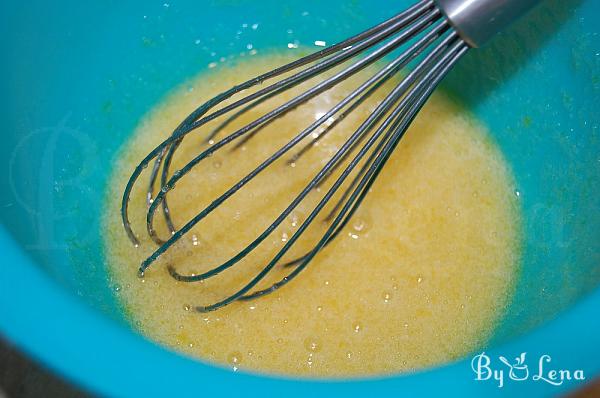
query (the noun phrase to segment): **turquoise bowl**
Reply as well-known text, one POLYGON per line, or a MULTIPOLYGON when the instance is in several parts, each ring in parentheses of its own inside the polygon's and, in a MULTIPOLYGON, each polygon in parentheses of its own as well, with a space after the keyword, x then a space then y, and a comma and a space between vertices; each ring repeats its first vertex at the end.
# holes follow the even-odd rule
POLYGON ((600 24, 600 1, 548 0, 484 49, 470 52, 445 81, 443 88, 463 102, 487 124, 515 173, 524 221, 524 243, 521 271, 514 298, 485 350, 493 369, 506 371, 503 387, 495 380, 478 380, 470 356, 446 365, 409 374, 367 379, 310 381, 233 372, 179 355, 156 345, 131 330, 123 318, 106 273, 99 222, 106 183, 115 154, 142 116, 172 89, 204 69, 214 58, 236 56, 251 43, 258 52, 283 49, 292 39, 309 46, 316 40, 333 42, 369 26, 402 9, 402 1, 245 0, 92 2, 35 0, 31 2, 0 2, 1 55, 0 72, 2 131, 0 186, 0 250, 0 334, 36 359, 89 391, 111 396, 182 396, 243 393, 247 396, 376 395, 547 396, 561 394, 582 382, 568 379, 558 386, 532 376, 538 373, 538 360, 548 354, 553 361, 543 363, 545 373, 552 369, 582 370, 587 381, 600 374, 600 24), (498 357, 515 358, 526 351, 531 378, 521 381, 511 379, 498 357))

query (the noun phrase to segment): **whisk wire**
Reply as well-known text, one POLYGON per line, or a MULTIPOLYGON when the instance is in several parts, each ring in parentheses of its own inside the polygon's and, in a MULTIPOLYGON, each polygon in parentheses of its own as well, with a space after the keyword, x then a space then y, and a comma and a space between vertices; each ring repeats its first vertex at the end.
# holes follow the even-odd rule
MULTIPOLYGON (((176 275, 177 279, 183 281, 199 281, 215 275, 229 268, 243 258, 259 245, 272 231, 276 229, 291 212, 325 176, 329 175, 333 167, 346 157, 353 145, 357 141, 376 124, 414 81, 434 57, 446 44, 447 38, 413 70, 408 75, 369 116, 310 183, 283 213, 264 231, 253 241, 236 255, 224 263, 206 272, 197 275, 189 276, 176 275)), ((225 193, 218 198, 185 225, 164 245, 158 248, 159 255, 165 250, 164 246, 177 241, 179 232, 184 233, 220 205, 266 167, 312 131, 310 127, 294 138, 253 171, 235 184, 225 193)), ((393 62, 389 68, 385 68, 368 81, 375 81, 375 77, 381 77, 385 75, 385 71, 393 71, 395 66, 393 62)), ((154 260, 151 255, 140 267, 142 273, 154 260)), ((331 110, 341 108, 339 104, 331 110)), ((401 62, 403 58, 399 57, 396 61, 401 62)), ((368 87, 366 83, 361 87, 368 87)), ((325 115, 321 118, 326 120, 325 115)), ((153 205, 158 204, 158 200, 153 205)))
MULTIPOLYGON (((169 165, 174 154, 185 134, 170 147, 164 162, 161 183, 163 187, 169 187, 165 190, 161 190, 150 206, 148 212, 147 232, 158 245, 166 243, 158 237, 152 227, 151 222, 157 205, 162 203, 166 218, 170 220, 168 208, 166 204, 166 194, 182 176, 186 174, 201 161, 235 139, 242 138, 238 145, 245 143, 249 139, 261 128, 272 121, 327 90, 378 60, 392 51, 431 24, 434 19, 439 17, 439 11, 434 10, 419 18, 416 24, 411 26, 390 42, 342 71, 327 79, 289 101, 272 110, 226 137, 199 155, 185 166, 167 182, 169 165)), ((304 71, 290 77, 290 81, 274 93, 280 93, 306 79, 295 80, 295 76, 301 75, 304 71)), ((330 63, 331 58, 313 66, 317 69, 322 64, 330 63)), ((171 228, 173 222, 168 222, 172 236, 175 232, 175 228, 171 228)), ((190 132, 196 128, 196 121, 193 126, 189 127, 190 132)), ((388 35, 387 31, 383 31, 384 37, 388 35)))
MULTIPOLYGON (((368 56, 340 72, 275 109, 262 116, 216 143, 204 151, 173 175, 169 181, 165 181, 166 171, 174 152, 182 140, 176 140, 170 150, 164 165, 162 187, 155 199, 151 202, 147 215, 147 232, 154 242, 160 245, 165 245, 168 241, 164 241, 158 237, 152 225, 155 210, 159 204, 164 203, 166 194, 182 176, 186 174, 200 162, 225 145, 263 123, 284 113, 331 87, 379 59, 407 40, 414 34, 428 26, 433 18, 439 17, 439 11, 435 10, 425 15, 414 25, 392 41, 368 56)), ((188 132, 192 131, 195 127, 189 126, 184 132, 181 138, 188 132)), ((201 120, 206 120, 219 111, 217 111, 201 120)), ((176 236, 176 231, 171 229, 172 237, 176 236)), ((190 225, 182 228, 188 230, 194 225, 190 225)), ((167 245, 166 249, 171 245, 167 245)))
MULTIPOLYGON (((295 137, 283 147, 225 193, 214 201, 214 206, 187 228, 192 227, 215 208, 245 185, 259 173, 307 136, 313 132, 321 125, 332 117, 358 96, 378 81, 382 83, 394 74, 401 67, 420 54, 424 47, 445 31, 447 24, 442 23, 410 47, 409 51, 404 52, 375 75, 351 93, 335 106, 295 137)), ((183 167, 168 181, 164 182, 163 186, 173 187, 179 180, 201 161, 221 147, 220 141, 196 157, 183 167)), ((166 243, 159 239, 153 227, 153 219, 157 206, 166 200, 167 190, 162 190, 156 197, 147 212, 147 231, 150 237, 158 244, 166 243)), ((353 72, 348 68, 325 82, 324 86, 336 84, 341 79, 345 79, 348 73, 353 72), (338 81, 333 81, 334 77, 338 81)), ((373 60, 369 59, 365 62, 355 64, 351 67, 357 70, 373 60)), ((322 90, 319 86, 307 91, 314 91, 317 96, 322 90)), ((372 58, 377 59, 382 54, 373 54, 372 58)), ((362 96, 362 100, 366 99, 370 92, 362 96)), ((287 107, 289 102, 278 108, 287 107)), ((383 53, 390 51, 386 48, 383 53)), ((232 135, 238 134, 236 130, 232 135)), ((247 125, 238 131, 245 129, 247 125)), ((363 102, 358 99, 358 103, 363 102)))
POLYGON ((228 260, 199 274, 181 275, 171 263, 167 268, 172 277, 183 282, 194 282, 210 278, 237 264, 265 241, 309 194, 345 165, 339 174, 304 221, 267 264, 236 292, 215 303, 195 308, 201 312, 213 311, 237 300, 249 300, 272 292, 287 284, 301 273, 316 254, 340 234, 365 198, 378 175, 418 112, 442 79, 469 48, 444 18, 432 0, 423 0, 404 12, 349 39, 249 80, 218 95, 197 108, 177 126, 173 133, 152 150, 137 166, 127 183, 122 200, 121 215, 128 237, 136 245, 140 245, 128 217, 129 199, 137 180, 147 166, 154 160, 146 193, 146 233, 158 246, 141 264, 138 271, 140 277, 160 257, 201 221, 268 167, 298 145, 328 121, 334 121, 291 154, 288 163, 297 161, 337 124, 412 62, 416 63, 316 174, 287 206, 262 232, 228 260), (178 229, 173 222, 167 200, 168 194, 182 178, 201 162, 229 144, 234 143, 231 150, 236 150, 270 123, 385 57, 405 44, 407 48, 312 123, 225 191, 178 229), (327 78, 215 142, 216 136, 239 117, 274 97, 356 57, 366 50, 371 52, 327 78), (314 246, 303 255, 282 264, 281 260, 343 186, 345 187, 324 219, 330 224, 314 246), (205 143, 210 145, 172 174, 170 170, 175 154, 187 135, 221 116, 225 119, 208 133, 205 143), (277 264, 293 268, 286 276, 267 287, 252 291, 271 271, 277 264), (210 112, 214 108, 238 93, 277 76, 282 76, 280 80, 210 112), (160 205, 170 236, 163 241, 154 228, 156 212, 160 205), (160 174, 160 188, 155 195, 156 183, 160 174), (301 69, 290 76, 284 75, 297 69, 301 69))
MULTIPOLYGON (((467 48, 463 43, 459 43, 455 46, 458 50, 450 60, 446 60, 445 64, 436 77, 430 77, 431 81, 425 89, 420 89, 417 98, 414 103, 410 105, 409 112, 404 118, 396 119, 389 131, 372 154, 378 156, 373 156, 374 162, 367 162, 368 166, 363 167, 364 172, 356 189, 352 190, 349 200, 345 201, 343 209, 339 212, 332 224, 316 246, 306 254, 297 259, 292 261, 290 265, 299 265, 296 269, 285 277, 268 288, 257 291, 239 298, 243 300, 250 300, 271 292, 288 283, 303 270, 314 256, 326 245, 334 239, 344 228, 366 196, 380 171, 406 131, 409 125, 432 92, 455 62, 463 55, 467 48), (386 145, 382 150, 384 144, 386 145)), ((201 309, 212 310, 219 308, 207 306, 201 309)))
MULTIPOLYGON (((363 188, 372 184, 375 177, 410 124, 433 90, 452 65, 468 47, 459 39, 441 59, 405 96, 390 115, 371 137, 343 172, 307 218, 271 261, 247 284, 235 293, 221 301, 211 305, 195 307, 198 311, 203 312, 213 311, 238 299, 243 296, 264 278, 286 253, 314 220, 364 156, 385 131, 393 138, 386 142, 384 149, 378 154, 373 165, 368 170, 360 183, 317 245, 307 253, 299 265, 288 275, 268 288, 249 294, 246 299, 254 298, 273 291, 286 284, 298 275, 332 237, 343 219, 349 220, 352 214, 347 214, 352 208, 356 209, 368 191, 363 188), (361 200, 356 201, 360 194, 361 200)), ((388 97, 392 104, 404 94, 400 84, 388 97)), ((345 144, 351 144, 353 138, 358 139, 358 130, 345 144)), ((310 185, 320 177, 318 174, 302 193, 308 192, 310 185)), ((344 151, 343 146, 337 153, 341 158, 344 151)), ((324 167, 320 174, 334 161, 333 157, 329 164, 324 167)), ((294 209, 287 208, 283 214, 294 209)))
MULTIPOLYGON (((372 35, 380 39, 387 37, 407 24, 412 22, 424 13, 434 8, 433 0, 423 0, 401 13, 376 26, 346 40, 282 66, 233 87, 209 100, 195 110, 174 130, 173 134, 152 150, 135 168, 125 188, 121 206, 121 217, 128 237, 135 246, 139 246, 139 241, 132 229, 128 214, 129 199, 135 183, 144 170, 152 160, 156 159, 151 175, 150 189, 153 190, 154 184, 162 158, 169 147, 196 128, 242 105, 285 86, 289 83, 297 82, 304 78, 308 79, 344 61, 360 52, 375 40, 372 35), (279 76, 329 55, 341 50, 340 54, 328 59, 328 62, 319 64, 300 73, 271 85, 220 109, 205 117, 201 118, 209 110, 240 92, 275 77, 279 76), (383 31, 384 35, 378 35, 383 31)), ((147 203, 152 204, 152 191, 147 194, 147 203)))
MULTIPOLYGON (((373 112, 369 117, 345 143, 305 188, 280 215, 258 238, 232 258, 218 267, 199 275, 184 276, 177 274, 171 266, 169 270, 176 279, 184 281, 199 281, 212 276, 232 266, 248 254, 274 230, 294 209, 306 196, 331 167, 344 156, 356 140, 376 124, 377 119, 382 117, 406 92, 407 88, 423 73, 425 69, 439 57, 451 41, 456 40, 456 35, 452 34, 437 46, 435 50, 424 59, 386 98, 373 112)), ((439 61, 425 76, 421 82, 412 89, 384 122, 357 156, 338 179, 334 185, 322 200, 320 204, 276 256, 257 276, 256 283, 247 285, 227 300, 208 307, 199 307, 198 310, 210 311, 225 305, 243 295, 262 279, 266 274, 284 255, 313 220, 335 192, 373 143, 398 116, 403 114, 405 107, 423 88, 428 83, 430 78, 444 64, 439 61)), ((442 60, 446 60, 453 52, 449 52, 442 60)))

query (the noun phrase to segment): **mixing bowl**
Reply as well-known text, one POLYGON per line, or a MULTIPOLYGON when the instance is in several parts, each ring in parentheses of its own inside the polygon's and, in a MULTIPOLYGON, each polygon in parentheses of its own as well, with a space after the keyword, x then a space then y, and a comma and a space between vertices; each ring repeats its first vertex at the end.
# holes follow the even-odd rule
MULTIPOLYGON (((541 379, 513 380, 507 376, 502 387, 492 380, 476 380, 470 356, 454 363, 409 374, 366 379, 328 381, 299 380, 230 371, 178 355, 143 338, 129 327, 115 298, 112 282, 107 277, 99 223, 111 162, 142 116, 168 92, 211 64, 250 55, 248 44, 259 53, 274 50, 289 51, 288 42, 311 46, 317 39, 332 43, 388 17, 403 8, 402 0, 259 1, 250 0, 90 2, 69 1, 49 2, 39 1, 0 3, 1 55, 0 74, 2 130, 0 190, 0 334, 41 362, 92 392, 118 396, 172 396, 243 392, 246 396, 326 394, 362 395, 435 394, 534 396, 558 394, 578 385, 578 380, 565 380, 559 387, 541 379)), ((483 50, 471 51, 446 80, 443 88, 473 111, 489 128, 515 173, 524 221, 524 239, 520 275, 512 303, 484 352, 491 358, 514 358, 526 351, 531 374, 538 373, 538 360, 545 354, 552 358, 543 369, 581 369, 588 381, 600 373, 600 54, 599 1, 548 0, 483 50)))

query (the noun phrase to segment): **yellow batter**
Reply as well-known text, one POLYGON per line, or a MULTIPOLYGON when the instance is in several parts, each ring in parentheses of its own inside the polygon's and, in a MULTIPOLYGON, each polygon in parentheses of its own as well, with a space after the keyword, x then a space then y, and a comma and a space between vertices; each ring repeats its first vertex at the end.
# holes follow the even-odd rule
MULTIPOLYGON (((130 217, 142 244, 134 249, 124 233, 118 211, 125 181, 139 160, 168 134, 194 107, 230 86, 290 59, 286 55, 256 56, 234 67, 216 66, 176 91, 144 118, 116 162, 107 198, 104 227, 106 251, 115 290, 131 320, 143 334, 178 351, 232 368, 282 374, 340 377, 383 374, 431 366, 458 358, 485 344, 509 300, 516 277, 519 252, 519 217, 512 177, 501 154, 488 139, 485 129, 466 111, 441 94, 434 95, 410 129, 373 186, 370 194, 342 234, 315 258, 304 272, 287 286, 259 300, 235 303, 221 310, 204 314, 194 311, 194 306, 214 303, 237 290, 257 272, 292 235, 327 188, 316 191, 262 245, 235 268, 203 283, 176 282, 166 271, 166 264, 174 265, 181 274, 199 273, 226 260, 255 238, 293 198, 381 99, 377 94, 292 165, 288 164, 291 152, 197 226, 175 248, 164 255, 140 279, 135 275, 140 262, 157 247, 144 235, 146 173, 131 198, 130 217)), ((203 162, 168 195, 175 224, 179 227, 274 150, 340 100, 355 83, 366 79, 364 74, 273 123, 235 152, 226 149, 203 162)), ((182 144, 172 171, 183 165, 202 148, 207 129, 194 134, 182 144)), ((326 225, 322 215, 293 250, 296 255, 304 253, 326 225)), ((261 115, 266 108, 258 109, 232 123, 227 132, 261 115)), ((262 288, 282 277, 292 269, 277 267, 262 288)), ((168 237, 161 214, 157 212, 156 225, 161 237, 168 237)))

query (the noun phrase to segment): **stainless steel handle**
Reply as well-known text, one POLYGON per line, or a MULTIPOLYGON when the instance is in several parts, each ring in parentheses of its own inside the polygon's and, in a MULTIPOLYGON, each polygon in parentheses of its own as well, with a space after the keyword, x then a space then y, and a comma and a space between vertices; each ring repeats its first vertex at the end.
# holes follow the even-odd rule
POLYGON ((542 0, 434 0, 464 40, 472 47, 480 47, 496 34, 501 31, 524 14, 542 0))

